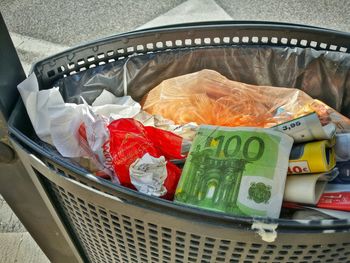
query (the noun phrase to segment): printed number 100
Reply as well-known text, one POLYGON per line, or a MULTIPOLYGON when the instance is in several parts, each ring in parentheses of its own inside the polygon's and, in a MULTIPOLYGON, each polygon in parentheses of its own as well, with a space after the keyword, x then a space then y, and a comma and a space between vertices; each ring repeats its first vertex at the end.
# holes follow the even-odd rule
POLYGON ((242 138, 238 135, 229 137, 225 142, 225 136, 219 136, 215 138, 209 136, 206 141, 205 147, 211 147, 214 139, 218 143, 216 149, 216 155, 218 158, 222 151, 225 157, 235 157, 238 153, 242 153, 243 158, 248 161, 255 161, 259 160, 262 156, 264 152, 265 148, 265 144, 263 140, 259 137, 254 136, 250 137, 245 141, 242 146, 242 138), (258 148, 252 151, 252 147, 256 146, 258 148))

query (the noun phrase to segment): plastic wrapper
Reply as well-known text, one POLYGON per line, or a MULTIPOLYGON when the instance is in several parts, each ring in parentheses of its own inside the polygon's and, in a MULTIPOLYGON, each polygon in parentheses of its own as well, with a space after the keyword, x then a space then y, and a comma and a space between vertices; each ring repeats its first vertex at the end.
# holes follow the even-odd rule
POLYGON ((310 175, 287 176, 283 200, 285 201, 315 205, 319 200, 326 186, 327 182, 323 177, 323 174, 314 174, 310 175))
POLYGON ((311 220, 332 219, 345 219, 345 220, 349 219, 350 215, 350 213, 348 212, 336 210, 327 209, 323 209, 311 206, 302 205, 293 203, 284 203, 284 207, 287 207, 293 209, 298 209, 293 216, 293 219, 298 220, 311 220))
POLYGON ((339 171, 339 175, 332 181, 332 183, 339 184, 348 184, 349 186, 349 191, 350 189, 350 161, 345 161, 347 162, 337 162, 336 167, 337 167, 339 171))
POLYGON ((190 141, 192 141, 198 129, 198 125, 195 123, 189 123, 182 125, 177 125, 172 121, 168 119, 166 119, 160 115, 152 115, 144 111, 142 111, 133 118, 139 121, 144 125, 147 126, 152 126, 165 130, 170 131, 180 136, 184 139, 190 141))
POLYGON ((297 210, 293 215, 293 219, 296 220, 318 220, 329 219, 333 219, 335 218, 331 216, 318 211, 312 210, 308 210, 304 209, 306 210, 297 210))
MULTIPOLYGON (((152 127, 145 127, 139 122, 133 119, 120 119, 112 122, 108 125, 110 136, 109 149, 112 159, 114 170, 121 184, 130 188, 135 188, 131 182, 129 170, 130 166, 138 159, 143 157, 147 153, 153 157, 157 158, 164 156, 166 160, 175 159, 182 159, 185 157, 181 154, 182 138, 170 132, 152 127)), ((167 192, 163 197, 167 199, 173 199, 178 181, 182 171, 174 164, 168 161, 166 164, 167 176, 164 182, 164 186, 167 192)))
POLYGON ((81 165, 85 167, 96 175, 105 179, 113 179, 114 182, 119 184, 119 180, 115 177, 113 172, 112 165, 108 165, 108 158, 105 157, 109 155, 109 153, 102 150, 105 149, 105 145, 109 140, 109 134, 104 133, 107 129, 103 128, 98 130, 102 135, 96 140, 102 142, 101 150, 93 148, 99 146, 99 142, 95 143, 96 139, 91 141, 91 134, 89 130, 93 127, 83 124, 81 124, 78 130, 79 147, 85 151, 85 155, 81 157, 78 161, 81 165), (102 153, 103 155, 101 156, 97 153, 102 153))
POLYGON ((336 137, 335 153, 337 162, 345 162, 350 160, 350 133, 347 133, 343 134, 337 134, 336 137))
POLYGON ((327 185, 325 190, 317 206, 321 208, 333 209, 347 211, 350 219, 350 189, 349 166, 349 162, 341 162, 336 164, 340 172, 338 176, 327 185))
POLYGON ((327 172, 331 170, 335 167, 336 163, 335 152, 334 148, 335 140, 328 140, 314 141, 306 143, 296 144, 293 147, 289 157, 289 161, 288 174, 303 174, 322 173, 327 172))
POLYGON ((309 142, 316 140, 329 140, 333 138, 336 132, 336 123, 331 122, 323 126, 322 125, 318 115, 314 112, 308 114, 284 123, 275 126, 271 128, 271 129, 280 131, 292 137, 295 143, 309 142))
POLYGON ((252 85, 230 80, 214 70, 203 70, 198 72, 193 73, 166 80, 152 90, 143 98, 142 103, 143 109, 151 114, 158 114, 163 116, 168 119, 172 120, 177 124, 185 124, 190 122, 194 122, 198 124, 207 124, 233 127, 237 126, 270 127, 286 122, 313 112, 317 113, 321 121, 325 125, 332 121, 324 105, 320 104, 315 105, 314 100, 305 93, 297 89, 290 89, 267 86, 260 86, 252 85))

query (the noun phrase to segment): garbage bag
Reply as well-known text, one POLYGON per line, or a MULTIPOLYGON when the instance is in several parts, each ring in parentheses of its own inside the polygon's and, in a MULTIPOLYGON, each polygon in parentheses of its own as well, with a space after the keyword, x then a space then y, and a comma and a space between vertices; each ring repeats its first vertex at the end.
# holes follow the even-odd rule
POLYGON ((129 95, 139 102, 145 94, 165 80, 171 78, 205 69, 209 69, 217 71, 228 79, 254 85, 296 88, 304 91, 313 98, 318 99, 345 115, 350 117, 350 54, 340 52, 315 50, 311 48, 238 45, 236 46, 224 46, 193 48, 182 48, 134 55, 128 58, 103 65, 58 80, 53 86, 58 87, 66 102, 81 103, 80 95, 90 104, 103 90, 107 90, 117 96, 129 95))

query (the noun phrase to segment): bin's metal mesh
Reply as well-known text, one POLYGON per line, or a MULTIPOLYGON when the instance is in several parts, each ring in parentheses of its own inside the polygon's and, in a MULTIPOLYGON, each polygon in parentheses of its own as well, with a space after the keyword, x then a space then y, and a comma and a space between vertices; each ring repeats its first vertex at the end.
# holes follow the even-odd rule
MULTIPOLYGON (((180 231, 176 229, 148 222, 141 218, 132 218, 127 215, 127 211, 112 211, 87 201, 65 189, 44 177, 42 177, 49 188, 48 190, 56 200, 59 207, 67 218, 87 256, 90 261, 98 263, 121 262, 161 262, 165 263, 172 262, 202 262, 261 263, 265 262, 278 263, 282 262, 295 263, 302 263, 343 262, 350 263, 350 237, 348 243, 318 243, 316 239, 314 244, 302 244, 302 240, 293 240, 288 244, 270 244, 265 242, 257 243, 240 242, 238 236, 233 236, 232 240, 213 238, 204 233, 200 234, 180 231)), ((298 234, 294 237, 298 239, 298 234)))

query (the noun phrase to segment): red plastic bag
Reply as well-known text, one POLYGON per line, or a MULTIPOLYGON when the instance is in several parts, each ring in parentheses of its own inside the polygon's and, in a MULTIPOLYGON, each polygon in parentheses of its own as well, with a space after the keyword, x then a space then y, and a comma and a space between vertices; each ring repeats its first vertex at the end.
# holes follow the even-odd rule
POLYGON ((86 168, 90 171, 97 176, 105 179, 109 179, 113 176, 111 172, 108 168, 104 167, 101 163, 98 157, 91 149, 87 138, 86 129, 85 125, 82 123, 79 127, 78 133, 79 143, 80 146, 84 151, 87 156, 84 158, 81 157, 79 160, 80 165, 81 165, 86 168))
MULTIPOLYGON (((172 159, 180 159, 184 158, 181 153, 182 138, 179 136, 170 132, 152 127, 146 127, 136 120, 126 118, 124 119, 119 119, 112 122, 108 125, 110 136, 110 153, 112 157, 113 167, 116 174, 121 184, 127 187, 135 189, 130 180, 129 169, 130 165, 137 159, 148 153, 152 156, 157 158, 163 155, 167 160, 172 159)), ((172 199, 174 195, 179 178, 181 174, 181 169, 174 164, 168 161, 166 166, 167 170, 167 177, 164 183, 167 193, 163 198, 172 199)))

